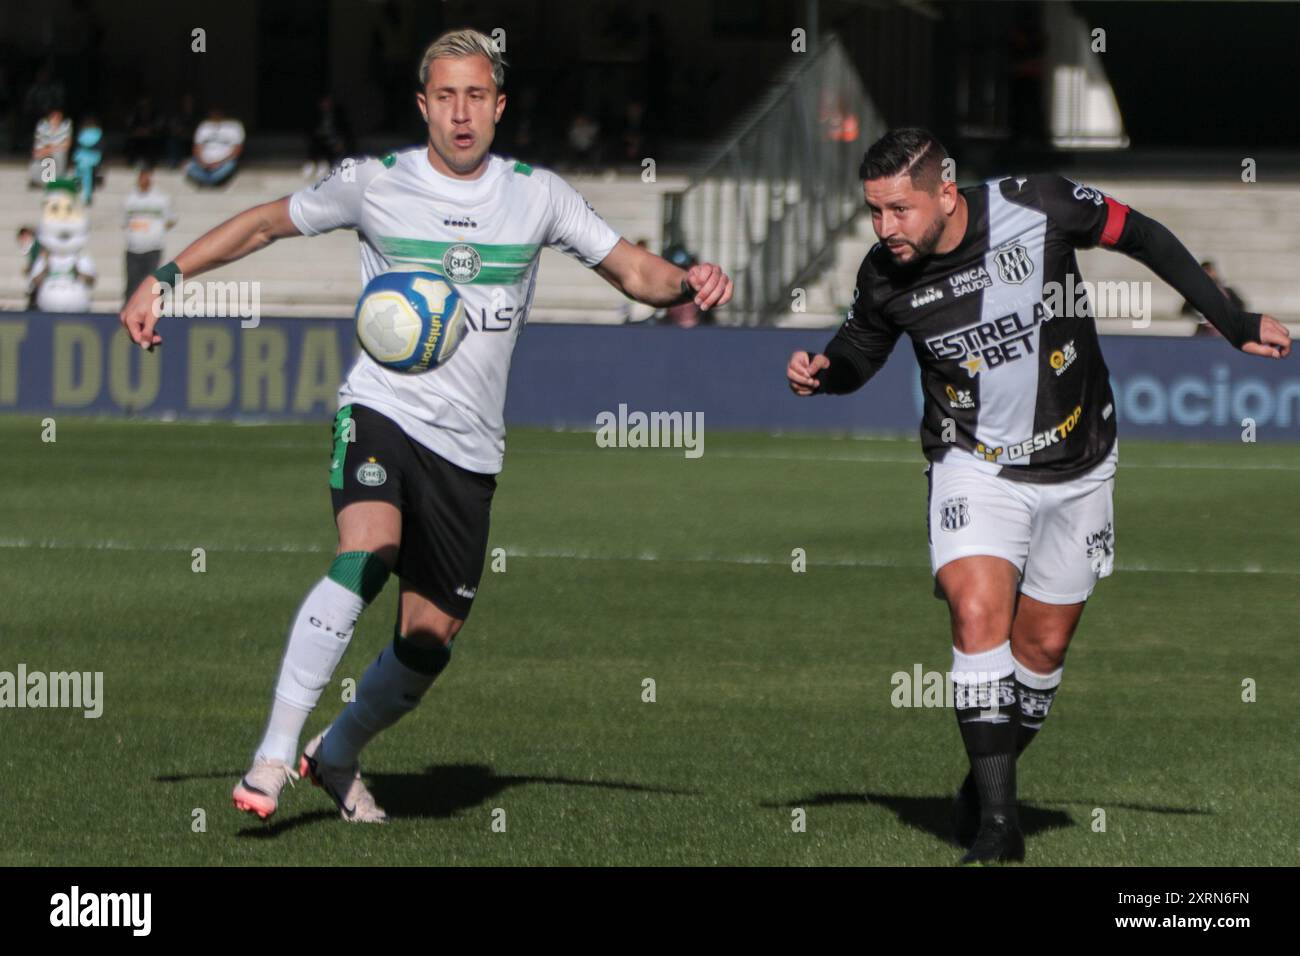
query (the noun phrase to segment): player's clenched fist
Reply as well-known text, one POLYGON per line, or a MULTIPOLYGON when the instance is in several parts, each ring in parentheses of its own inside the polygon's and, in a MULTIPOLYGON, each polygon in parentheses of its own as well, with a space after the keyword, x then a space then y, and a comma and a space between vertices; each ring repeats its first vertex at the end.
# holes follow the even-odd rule
POLYGON ((160 314, 159 301, 161 297, 161 285, 153 276, 149 276, 134 292, 120 314, 119 319, 135 343, 144 349, 151 349, 162 342, 162 337, 154 332, 160 314))
POLYGON ((732 298, 733 282, 718 265, 711 263, 700 263, 687 270, 685 283, 694 294, 694 303, 703 311, 708 311, 712 308, 724 305, 732 298))
POLYGON ((787 368, 787 378, 791 389, 796 395, 805 396, 813 394, 821 386, 814 376, 819 371, 829 367, 830 360, 823 354, 813 355, 804 351, 797 351, 792 355, 787 368))

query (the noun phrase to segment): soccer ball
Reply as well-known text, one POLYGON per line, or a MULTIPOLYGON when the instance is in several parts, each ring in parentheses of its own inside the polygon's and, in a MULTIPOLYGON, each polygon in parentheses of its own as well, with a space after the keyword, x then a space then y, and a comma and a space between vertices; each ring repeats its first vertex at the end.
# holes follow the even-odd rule
POLYGON ((465 308, 460 295, 445 277, 426 269, 396 269, 376 275, 365 287, 355 313, 356 334, 360 345, 379 364, 394 371, 413 374, 425 372, 447 362, 466 335, 465 308))

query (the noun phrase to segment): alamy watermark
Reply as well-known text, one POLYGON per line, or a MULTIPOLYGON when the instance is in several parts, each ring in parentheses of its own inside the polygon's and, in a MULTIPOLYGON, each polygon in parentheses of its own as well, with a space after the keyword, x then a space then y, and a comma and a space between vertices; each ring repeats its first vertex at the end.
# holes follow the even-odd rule
POLYGON ((702 456, 704 449, 704 412, 658 411, 629 411, 627 404, 619 404, 617 412, 603 411, 596 416, 596 445, 602 448, 684 448, 684 458, 694 459, 702 456))
POLYGON ((83 709, 85 718, 98 719, 103 713, 103 672, 29 672, 25 663, 19 663, 16 672, 0 671, 0 709, 53 708, 83 709))
POLYGON ((260 323, 260 281, 185 281, 183 274, 178 273, 172 286, 155 281, 152 291, 158 296, 153 303, 154 317, 216 318, 240 318, 241 328, 257 328, 260 323))

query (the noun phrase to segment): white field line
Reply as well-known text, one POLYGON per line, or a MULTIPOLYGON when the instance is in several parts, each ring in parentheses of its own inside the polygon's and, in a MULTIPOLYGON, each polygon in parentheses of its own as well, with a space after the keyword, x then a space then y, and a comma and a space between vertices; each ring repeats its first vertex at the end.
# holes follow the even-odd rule
MULTIPOLYGON (((845 453, 841 452, 798 454, 749 451, 709 450, 706 445, 704 457, 722 459, 807 462, 811 463, 828 462, 903 465, 913 465, 923 470, 927 462, 919 453, 914 456, 845 453)), ((1117 464, 1120 469, 1260 471, 1300 472, 1300 463, 1257 463, 1241 462, 1227 463, 1181 462, 1176 461, 1143 463, 1121 461, 1117 464)), ((683 450, 675 448, 639 449, 600 448, 594 446, 589 448, 543 448, 507 449, 506 458, 529 456, 582 456, 598 453, 617 453, 656 452, 666 457, 677 457, 683 450)), ((262 442, 250 447, 312 451, 328 450, 328 445, 323 441, 299 441, 262 442)), ((184 441, 171 435, 166 442, 187 447, 213 448, 226 447, 225 441, 184 441)), ((858 438, 843 441, 871 441, 858 438)), ((897 439, 877 439, 877 441, 893 441, 897 439)), ((1300 445, 1296 454, 1300 458, 1300 445)))
MULTIPOLYGON (((927 461, 920 456, 859 455, 839 453, 797 455, 782 453, 723 451, 709 451, 707 445, 701 459, 711 458, 753 460, 820 462, 845 462, 856 463, 912 465, 923 471, 927 461)), ((1300 463, 1225 463, 1221 464, 1198 462, 1133 463, 1121 461, 1117 464, 1120 469, 1282 471, 1300 471, 1300 463)), ((588 449, 539 449, 507 450, 506 457, 526 455, 551 456, 587 455, 594 453, 654 451, 666 457, 673 457, 682 450, 673 448, 643 449, 592 448, 588 449)))
MULTIPOLYGON (((238 545, 193 543, 175 544, 153 544, 115 540, 81 541, 0 537, 0 550, 120 551, 157 553, 178 552, 188 554, 196 547, 203 547, 206 552, 293 554, 334 553, 333 546, 290 543, 274 545, 238 545)), ((624 562, 647 562, 775 566, 789 566, 792 558, 761 554, 713 555, 673 555, 644 550, 634 554, 599 553, 583 550, 505 547, 507 558, 573 561, 624 562)), ((1167 574, 1250 574, 1300 576, 1300 570, 1266 568, 1252 562, 1240 567, 1169 567, 1146 564, 1116 562, 1116 571, 1167 574)), ((807 560, 809 569, 820 567, 853 568, 929 568, 928 562, 904 561, 881 557, 837 558, 820 559, 811 555, 807 560)))

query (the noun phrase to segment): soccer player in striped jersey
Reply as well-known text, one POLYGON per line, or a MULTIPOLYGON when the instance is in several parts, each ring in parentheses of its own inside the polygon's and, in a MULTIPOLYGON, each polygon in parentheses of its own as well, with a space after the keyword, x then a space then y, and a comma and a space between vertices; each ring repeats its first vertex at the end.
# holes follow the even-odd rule
MULTIPOLYGON (((717 265, 704 263, 684 270, 624 240, 559 176, 488 152, 505 106, 503 58, 488 37, 468 29, 439 36, 422 57, 416 103, 428 130, 428 144, 338 167, 314 186, 240 214, 201 237, 156 274, 161 284, 198 274, 254 252, 279 239, 345 228, 358 232, 365 281, 393 265, 416 263, 440 272, 456 285, 467 308, 469 331, 451 361, 425 374, 405 375, 384 369, 362 351, 340 388, 330 479, 339 546, 328 572, 306 595, 291 628, 266 729, 249 771, 232 791, 235 807, 265 818, 275 812, 284 785, 306 773, 332 797, 345 821, 384 822, 386 816, 362 781, 357 758, 369 740, 414 708, 450 660, 453 645, 475 598, 485 557, 490 506, 504 454, 504 406, 510 358, 532 301, 541 247, 549 245, 575 257, 632 299, 661 308, 692 300, 703 310, 725 305, 733 284, 717 265), (301 730, 347 648, 359 615, 395 572, 401 584, 395 639, 365 671, 353 700, 325 731, 307 744, 294 770, 301 730)), ((155 284, 148 280, 136 290, 120 317, 136 343, 150 349, 163 341, 155 328, 155 284)))
POLYGON ((937 596, 947 598, 952 623, 954 704, 971 769, 954 802, 954 828, 968 864, 1023 859, 1024 845, 1016 814, 1016 760, 1043 725, 1061 681, 1065 653, 1096 582, 1111 573, 1114 547, 1113 488, 1118 451, 1113 397, 1088 300, 1081 287, 1075 249, 1103 246, 1140 260, 1200 310, 1234 348, 1274 359, 1290 354, 1287 328, 1269 316, 1243 312, 1224 296, 1180 242, 1164 226, 1095 189, 1052 174, 1000 178, 962 189, 943 176, 946 151, 927 130, 891 130, 867 150, 860 172, 878 243, 864 257, 848 317, 822 354, 796 352, 787 363, 787 382, 797 395, 849 393, 865 384, 887 359, 900 335, 908 334, 920 365, 924 402, 921 436, 927 466, 929 544, 937 596))

